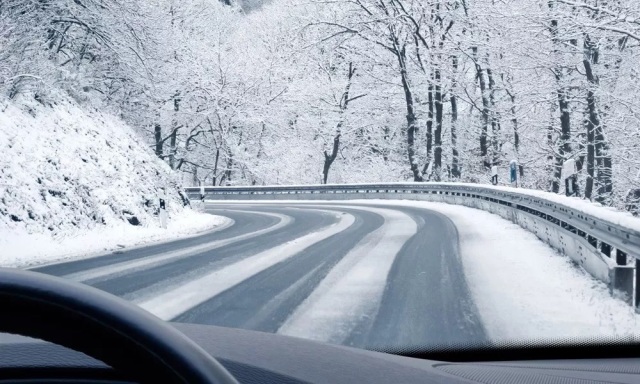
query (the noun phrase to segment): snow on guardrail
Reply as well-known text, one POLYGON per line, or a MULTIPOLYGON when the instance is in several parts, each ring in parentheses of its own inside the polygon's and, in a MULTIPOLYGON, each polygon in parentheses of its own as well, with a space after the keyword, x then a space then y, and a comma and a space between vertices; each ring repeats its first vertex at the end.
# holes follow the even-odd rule
MULTIPOLYGON (((390 183, 371 184, 365 183, 356 184, 290 185, 242 186, 204 187, 204 191, 261 191, 282 189, 287 190, 322 190, 348 188, 392 186, 403 187, 410 186, 421 187, 446 186, 466 188, 473 187, 504 192, 506 193, 524 195, 546 200, 595 217, 608 222, 628 229, 640 234, 640 218, 635 217, 629 212, 620 211, 614 208, 604 206, 600 204, 576 197, 569 197, 544 191, 537 190, 480 184, 446 182, 436 183, 394 182, 390 183)), ((186 188, 188 192, 200 192, 203 187, 186 188)))
MULTIPOLYGON (((344 184, 308 185, 276 185, 254 186, 234 186, 204 187, 204 191, 215 190, 223 191, 226 190, 269 190, 282 188, 289 189, 320 189, 354 187, 366 187, 379 185, 390 186, 434 186, 438 185, 458 187, 478 187, 490 190, 521 194, 548 200, 594 216, 597 216, 614 224, 621 225, 634 230, 640 232, 640 218, 633 216, 630 212, 622 211, 577 197, 569 197, 562 195, 544 191, 521 188, 516 188, 505 186, 496 186, 485 184, 479 184, 448 182, 432 183, 404 182, 393 182, 391 183, 370 184, 368 183, 344 184)), ((185 189, 189 190, 196 190, 200 191, 202 187, 194 187, 185 189)))

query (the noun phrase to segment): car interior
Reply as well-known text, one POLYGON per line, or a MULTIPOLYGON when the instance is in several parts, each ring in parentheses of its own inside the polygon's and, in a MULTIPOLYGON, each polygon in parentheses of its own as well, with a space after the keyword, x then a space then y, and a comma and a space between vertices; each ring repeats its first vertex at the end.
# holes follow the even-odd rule
POLYGON ((0 383, 280 383, 605 383, 634 383, 640 381, 640 359, 633 357, 638 347, 633 343, 563 342, 525 346, 518 344, 473 349, 428 351, 412 350, 389 353, 364 350, 260 332, 212 326, 172 323, 165 322, 126 301, 91 287, 34 272, 11 269, 0 269, 0 329, 4 337, 0 338, 0 383))

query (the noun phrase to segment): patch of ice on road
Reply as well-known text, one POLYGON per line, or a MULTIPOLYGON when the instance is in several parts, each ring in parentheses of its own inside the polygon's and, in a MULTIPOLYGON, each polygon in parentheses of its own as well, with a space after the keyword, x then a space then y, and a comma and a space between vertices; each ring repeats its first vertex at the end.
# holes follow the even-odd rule
POLYGON ((155 295, 149 299, 135 300, 138 305, 159 317, 166 320, 170 320, 192 308, 272 266, 289 259, 305 249, 344 230, 352 225, 355 220, 354 215, 337 215, 339 221, 319 231, 308 234, 286 243, 249 257, 179 286, 166 292, 155 295))
POLYGON ((63 237, 53 237, 46 234, 30 234, 13 231, 10 236, 0 236, 0 248, 2 252, 0 259, 0 266, 4 267, 25 268, 58 262, 94 257, 126 248, 137 247, 145 244, 169 241, 196 235, 225 226, 232 224, 232 220, 225 217, 212 215, 189 210, 185 210, 176 214, 168 223, 167 229, 155 227, 132 226, 126 223, 117 224, 107 227, 98 227, 91 229, 84 229, 74 233, 68 233, 63 237))
POLYGON ((440 203, 376 200, 378 201, 361 200, 363 204, 378 204, 420 207, 442 213, 451 219, 458 229, 464 270, 471 292, 488 335, 494 341, 566 339, 571 336, 580 339, 599 337, 603 338, 636 335, 640 333, 640 318, 629 305, 609 294, 608 287, 573 264, 568 257, 559 254, 532 234, 513 223, 491 213, 471 208, 440 203))
POLYGON ((363 316, 374 316, 379 306, 386 284, 388 274, 398 253, 407 240, 417 233, 417 224, 411 217, 401 212, 393 210, 367 207, 362 209, 381 215, 384 219, 384 225, 370 233, 353 248, 333 269, 305 301, 299 306, 277 332, 281 334, 334 343, 342 343, 363 316))
POLYGON ((163 253, 155 254, 151 256, 133 260, 116 263, 101 267, 85 270, 65 276, 65 278, 76 281, 86 281, 101 278, 112 278, 120 274, 133 272, 145 268, 150 268, 162 265, 178 259, 209 251, 237 242, 245 240, 277 230, 288 225, 293 221, 292 217, 281 214, 250 211, 244 211, 242 212, 266 216, 275 217, 280 219, 275 225, 253 232, 225 239, 163 253))

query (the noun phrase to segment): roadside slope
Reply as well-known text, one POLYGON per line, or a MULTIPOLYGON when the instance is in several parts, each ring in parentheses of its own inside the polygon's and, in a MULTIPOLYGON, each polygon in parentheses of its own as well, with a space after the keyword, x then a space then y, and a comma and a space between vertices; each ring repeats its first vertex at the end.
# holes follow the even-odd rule
POLYGON ((137 244, 152 240, 166 239, 213 228, 222 223, 223 219, 193 211, 183 197, 175 177, 169 167, 155 156, 133 129, 116 117, 87 108, 81 108, 73 102, 63 99, 53 105, 43 105, 32 99, 25 98, 17 102, 0 100, 0 182, 0 266, 24 266, 43 263, 66 257, 79 256, 137 244), (161 187, 165 189, 169 219, 169 230, 161 229, 157 214, 159 203, 158 198, 161 187))

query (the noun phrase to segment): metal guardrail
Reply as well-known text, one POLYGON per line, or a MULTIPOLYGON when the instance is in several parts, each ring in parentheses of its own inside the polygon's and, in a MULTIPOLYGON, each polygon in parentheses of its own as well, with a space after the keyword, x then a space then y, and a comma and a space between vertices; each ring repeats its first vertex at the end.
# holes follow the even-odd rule
POLYGON ((267 200, 284 199, 307 200, 337 200, 374 198, 378 199, 395 198, 444 202, 475 207, 496 213, 519 224, 539 237, 570 256, 574 261, 587 264, 586 269, 595 276, 609 284, 612 290, 617 289, 625 292, 638 311, 640 307, 640 233, 634 230, 586 213, 578 211, 561 203, 529 195, 516 190, 508 191, 477 185, 428 183, 412 184, 393 184, 314 185, 290 186, 212 187, 198 187, 185 189, 190 199, 229 200, 267 200), (609 278, 594 270, 589 270, 589 260, 593 261, 594 255, 609 267, 609 278), (635 269, 633 264, 629 265, 628 260, 635 257, 635 269), (567 243, 567 238, 575 241, 576 246, 567 243))

